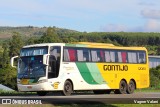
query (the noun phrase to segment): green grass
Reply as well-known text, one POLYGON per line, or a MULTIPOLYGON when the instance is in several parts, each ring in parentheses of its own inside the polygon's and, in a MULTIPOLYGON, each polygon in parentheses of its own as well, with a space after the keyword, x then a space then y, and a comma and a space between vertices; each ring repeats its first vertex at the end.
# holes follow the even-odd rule
POLYGON ((138 89, 134 91, 136 92, 160 92, 160 89, 151 88, 147 88, 145 89, 138 89))
POLYGON ((0 96, 10 96, 23 95, 36 95, 36 92, 22 92, 12 91, 8 91, 0 90, 0 96))

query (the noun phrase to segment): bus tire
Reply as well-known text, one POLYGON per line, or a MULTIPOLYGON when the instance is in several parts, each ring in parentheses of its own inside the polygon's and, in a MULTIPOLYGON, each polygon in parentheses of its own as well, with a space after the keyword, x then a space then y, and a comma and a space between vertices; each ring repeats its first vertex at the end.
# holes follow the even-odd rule
POLYGON ((135 82, 132 80, 130 80, 130 81, 127 88, 127 92, 128 94, 132 94, 134 92, 136 85, 135 87, 135 82))
POLYGON ((65 80, 64 87, 62 93, 62 95, 67 96, 71 95, 73 91, 73 87, 72 83, 68 80, 66 82, 65 80))
POLYGON ((45 96, 47 93, 46 91, 37 91, 37 95, 41 96, 45 96))
POLYGON ((121 80, 120 84, 119 85, 119 89, 117 89, 113 92, 116 94, 126 94, 127 92, 127 84, 125 80, 121 80))

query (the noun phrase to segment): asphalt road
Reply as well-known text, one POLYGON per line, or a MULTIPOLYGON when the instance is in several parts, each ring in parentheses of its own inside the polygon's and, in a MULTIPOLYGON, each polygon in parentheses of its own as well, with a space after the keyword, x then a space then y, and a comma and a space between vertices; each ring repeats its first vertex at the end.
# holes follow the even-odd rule
POLYGON ((33 95, 21 96, 1 96, 0 99, 1 99, 0 104, 160 104, 160 92, 136 92, 138 93, 128 94, 103 94, 99 95, 89 94, 82 94, 84 93, 78 94, 74 94, 70 96, 64 96, 51 94, 44 96, 33 95))

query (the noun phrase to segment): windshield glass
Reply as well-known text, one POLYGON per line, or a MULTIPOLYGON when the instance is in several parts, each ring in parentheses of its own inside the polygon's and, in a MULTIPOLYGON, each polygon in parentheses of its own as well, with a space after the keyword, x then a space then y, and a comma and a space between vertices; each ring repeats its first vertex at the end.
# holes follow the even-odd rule
POLYGON ((19 62, 19 67, 18 78, 20 79, 24 78, 28 78, 28 79, 32 78, 32 79, 46 76, 46 67, 47 66, 43 65, 43 55, 39 55, 37 56, 30 56, 20 57, 19 62))
POLYGON ((20 56, 32 56, 39 55, 43 55, 48 53, 48 47, 46 46, 42 47, 35 47, 27 48, 23 48, 20 53, 20 56))

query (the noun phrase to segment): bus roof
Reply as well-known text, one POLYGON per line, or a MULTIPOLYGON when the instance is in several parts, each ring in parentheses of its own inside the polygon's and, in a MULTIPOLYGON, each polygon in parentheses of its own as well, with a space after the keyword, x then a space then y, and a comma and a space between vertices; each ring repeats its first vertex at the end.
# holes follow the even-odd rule
MULTIPOLYGON (((82 44, 90 46, 98 46, 96 45, 101 46, 115 46, 115 45, 107 43, 99 43, 87 42, 78 42, 76 43, 75 41, 75 44, 82 44)), ((73 44, 74 44, 74 43, 73 42, 73 44)))
POLYGON ((98 48, 103 48, 106 49, 104 48, 115 49, 119 49, 134 50, 146 50, 146 48, 144 47, 128 47, 120 46, 116 46, 112 44, 102 43, 87 42, 76 42, 72 43, 46 43, 36 44, 24 46, 23 48, 37 47, 46 46, 64 46, 79 47, 83 47, 98 48))
POLYGON ((148 50, 144 47, 132 47, 134 46, 130 47, 132 46, 128 47, 120 46, 116 46, 112 44, 104 43, 100 43, 86 42, 77 42, 69 44, 72 46, 80 47, 84 46, 83 47, 98 48, 102 48, 107 49, 105 48, 112 49, 120 49, 133 50, 148 50))
POLYGON ((38 47, 45 46, 55 46, 53 45, 58 46, 65 45, 65 43, 42 43, 40 44, 36 44, 23 46, 23 48, 38 47))

